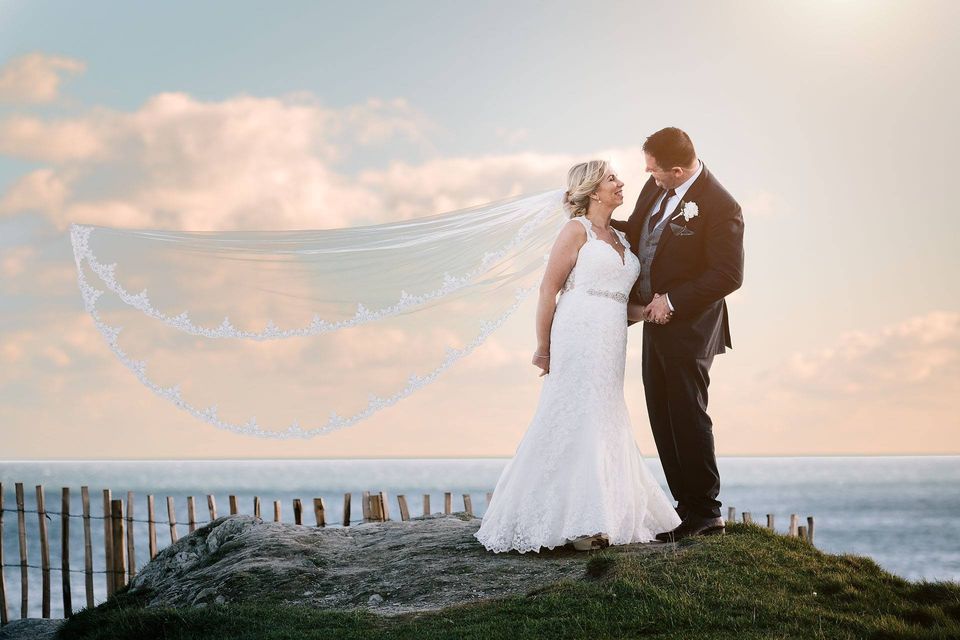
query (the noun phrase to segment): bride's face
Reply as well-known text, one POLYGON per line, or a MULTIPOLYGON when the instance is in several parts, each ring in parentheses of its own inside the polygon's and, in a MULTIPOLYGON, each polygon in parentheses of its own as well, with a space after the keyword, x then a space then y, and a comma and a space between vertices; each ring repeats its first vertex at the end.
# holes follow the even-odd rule
POLYGON ((623 189, 624 183, 619 179, 615 173, 609 172, 600 183, 595 193, 601 203, 615 207, 620 206, 623 202, 623 189))

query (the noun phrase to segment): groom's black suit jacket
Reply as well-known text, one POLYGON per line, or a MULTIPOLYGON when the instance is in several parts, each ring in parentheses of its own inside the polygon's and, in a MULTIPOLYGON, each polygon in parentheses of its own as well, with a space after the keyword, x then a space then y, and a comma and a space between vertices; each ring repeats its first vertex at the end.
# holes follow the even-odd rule
MULTIPOLYGON (((704 166, 701 173, 685 194, 680 205, 670 214, 671 218, 680 212, 684 203, 695 202, 699 210, 698 216, 687 222, 682 218, 667 220, 650 268, 651 285, 654 293, 668 294, 674 309, 673 319, 663 325, 644 321, 644 341, 652 341, 660 353, 667 356, 706 357, 725 352, 725 347, 732 347, 725 296, 740 288, 743 276, 743 220, 740 206, 704 166), (672 228, 671 224, 686 228, 689 234, 681 235, 672 228)), ((612 220, 611 225, 627 234, 633 253, 638 252, 643 225, 647 224, 649 213, 662 191, 651 176, 643 187, 633 212, 627 221, 612 220)), ((631 294, 631 301, 646 304, 651 300, 640 300, 639 279, 631 294)))

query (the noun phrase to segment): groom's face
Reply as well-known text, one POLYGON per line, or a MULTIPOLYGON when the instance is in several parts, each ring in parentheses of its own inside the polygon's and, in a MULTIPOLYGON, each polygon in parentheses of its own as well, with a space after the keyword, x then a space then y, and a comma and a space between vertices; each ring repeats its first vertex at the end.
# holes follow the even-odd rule
POLYGON ((662 189, 672 189, 683 183, 683 171, 679 168, 665 169, 659 166, 655 158, 648 153, 644 152, 646 163, 646 171, 653 176, 658 187, 662 189))

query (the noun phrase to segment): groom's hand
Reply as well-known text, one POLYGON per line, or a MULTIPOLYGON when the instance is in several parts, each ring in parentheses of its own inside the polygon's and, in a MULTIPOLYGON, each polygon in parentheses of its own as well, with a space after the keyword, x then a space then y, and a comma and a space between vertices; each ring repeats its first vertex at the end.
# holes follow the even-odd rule
POLYGON ((670 309, 665 297, 657 293, 651 303, 647 305, 644 311, 644 320, 658 324, 665 324, 670 321, 673 313, 670 309))

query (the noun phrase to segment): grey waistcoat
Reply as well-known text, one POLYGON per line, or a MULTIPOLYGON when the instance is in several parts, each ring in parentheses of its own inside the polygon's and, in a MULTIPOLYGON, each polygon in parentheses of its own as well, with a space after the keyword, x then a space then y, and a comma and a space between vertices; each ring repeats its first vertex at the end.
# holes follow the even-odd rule
POLYGON ((651 283, 651 267, 661 236, 665 229, 669 227, 669 220, 664 221, 651 232, 647 230, 649 217, 643 221, 638 250, 638 256, 640 263, 640 275, 638 280, 641 302, 645 305, 651 302, 654 294, 651 283))

